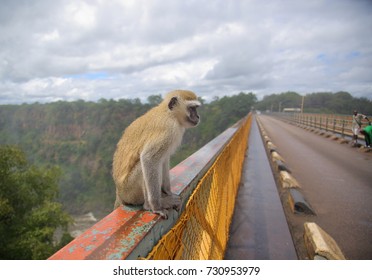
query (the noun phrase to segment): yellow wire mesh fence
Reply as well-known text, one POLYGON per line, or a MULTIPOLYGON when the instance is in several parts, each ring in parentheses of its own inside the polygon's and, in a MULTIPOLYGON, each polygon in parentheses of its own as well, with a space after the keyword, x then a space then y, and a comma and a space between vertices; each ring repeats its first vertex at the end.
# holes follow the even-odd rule
POLYGON ((234 210, 236 193, 240 182, 244 158, 246 150, 251 124, 251 113, 246 118, 242 120, 242 124, 210 168, 199 182, 187 203, 185 209, 177 223, 173 227, 158 243, 145 259, 157 259, 166 260, 175 259, 194 260, 223 259, 227 244, 229 235, 229 228, 234 210))

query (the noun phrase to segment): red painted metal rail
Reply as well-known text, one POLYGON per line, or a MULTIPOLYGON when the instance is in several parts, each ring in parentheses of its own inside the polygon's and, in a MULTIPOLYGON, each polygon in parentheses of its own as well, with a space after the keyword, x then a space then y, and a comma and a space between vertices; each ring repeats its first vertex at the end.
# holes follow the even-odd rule
MULTIPOLYGON (((49 258, 51 260, 72 259, 76 260, 89 259, 136 259, 147 256, 147 255, 160 239, 174 224, 182 212, 183 208, 179 211, 172 210, 170 211, 168 220, 161 219, 159 216, 147 211, 141 210, 141 207, 133 207, 123 206, 118 208, 64 247, 49 258)), ((240 123, 238 123, 233 127, 228 129, 185 160, 173 168, 170 172, 171 185, 173 193, 179 194, 183 201, 183 207, 185 206, 187 200, 197 183, 209 168, 222 149, 235 133, 240 123)))

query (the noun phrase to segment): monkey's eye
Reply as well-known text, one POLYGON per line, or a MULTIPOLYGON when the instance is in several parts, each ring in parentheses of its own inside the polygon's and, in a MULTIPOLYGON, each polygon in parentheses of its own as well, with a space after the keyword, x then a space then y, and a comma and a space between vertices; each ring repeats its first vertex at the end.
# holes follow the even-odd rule
POLYGON ((196 108, 198 107, 194 106, 190 106, 189 109, 190 111, 195 112, 196 112, 196 108))

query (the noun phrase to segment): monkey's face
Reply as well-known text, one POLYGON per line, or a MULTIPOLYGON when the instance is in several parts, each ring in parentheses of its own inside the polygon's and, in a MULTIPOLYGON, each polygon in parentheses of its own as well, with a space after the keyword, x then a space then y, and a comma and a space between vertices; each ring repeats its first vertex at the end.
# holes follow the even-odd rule
POLYGON ((197 112, 197 105, 191 105, 187 106, 187 111, 186 120, 190 127, 197 126, 200 120, 200 118, 197 112))
POLYGON ((197 126, 200 120, 200 118, 197 112, 197 108, 201 105, 199 101, 197 100, 184 100, 179 97, 175 96, 170 99, 170 100, 168 104, 168 108, 172 111, 174 112, 174 114, 179 121, 182 126, 186 128, 189 128, 197 126))

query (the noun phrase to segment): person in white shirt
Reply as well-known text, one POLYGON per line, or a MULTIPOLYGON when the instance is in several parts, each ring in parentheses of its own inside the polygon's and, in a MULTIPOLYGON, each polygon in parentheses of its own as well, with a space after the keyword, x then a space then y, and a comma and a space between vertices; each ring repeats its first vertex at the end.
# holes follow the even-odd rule
POLYGON ((369 121, 368 117, 364 115, 357 112, 357 110, 354 110, 352 118, 352 127, 351 127, 353 135, 353 145, 356 145, 358 140, 358 135, 360 132, 361 127, 362 123, 362 119, 367 119, 365 120, 369 121))

